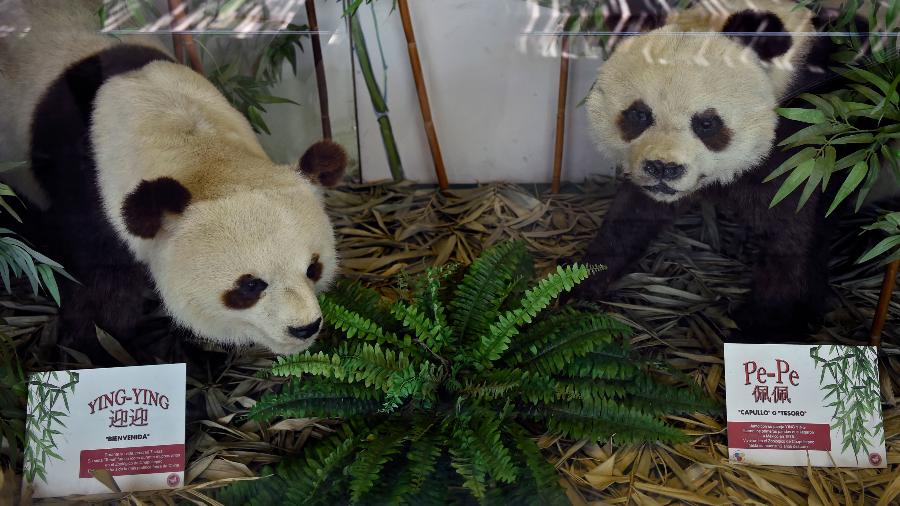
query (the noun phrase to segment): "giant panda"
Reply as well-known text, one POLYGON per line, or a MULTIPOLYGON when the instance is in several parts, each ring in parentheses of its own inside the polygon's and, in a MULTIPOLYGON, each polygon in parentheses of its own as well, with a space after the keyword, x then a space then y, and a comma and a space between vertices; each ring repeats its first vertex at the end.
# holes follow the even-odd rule
POLYGON ((298 353, 313 344, 322 321, 316 293, 329 285, 337 269, 335 238, 319 188, 337 184, 347 163, 343 148, 326 140, 310 146, 296 166, 274 164, 263 150, 248 122, 203 76, 176 62, 155 40, 119 39, 100 34, 96 1, 42 0, 23 3, 31 28, 25 35, 0 38, 0 159, 30 161, 30 171, 11 180, 14 187, 44 209, 40 228, 51 252, 78 282, 65 284, 59 322, 59 343, 98 354, 94 324, 121 340, 131 339, 142 311, 142 285, 151 281, 172 321, 195 336, 233 347, 257 343, 279 354, 298 353))
POLYGON ((828 240, 823 205, 829 200, 816 190, 802 209, 796 211, 800 190, 772 209, 768 208, 783 179, 763 182, 775 169, 797 151, 784 151, 776 144, 807 125, 781 118, 774 112, 802 91, 815 91, 833 83, 836 76, 828 66, 834 42, 821 31, 834 16, 831 12, 816 13, 787 0, 720 0, 700 3, 684 11, 640 18, 655 24, 652 30, 630 37, 620 37, 608 60, 603 63, 586 103, 590 126, 598 147, 617 164, 623 180, 597 235, 587 247, 583 262, 606 265, 606 269, 583 284, 577 297, 600 299, 643 253, 651 241, 682 212, 702 200, 730 209, 750 229, 759 251, 754 267, 750 300, 734 315, 740 329, 732 339, 751 341, 797 339, 822 316, 827 288, 828 240))

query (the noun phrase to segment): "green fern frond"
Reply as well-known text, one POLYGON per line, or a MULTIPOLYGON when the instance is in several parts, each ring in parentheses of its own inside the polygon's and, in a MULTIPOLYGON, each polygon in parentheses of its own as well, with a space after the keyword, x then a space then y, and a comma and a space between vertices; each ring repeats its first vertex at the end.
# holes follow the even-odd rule
POLYGON ((497 504, 514 504, 562 506, 570 504, 559 482, 560 478, 553 465, 548 462, 537 445, 518 424, 508 424, 505 429, 517 451, 516 456, 521 463, 523 469, 528 471, 529 476, 522 479, 512 486, 512 494, 508 492, 497 498, 497 504))
POLYGON ((390 307, 393 316, 409 329, 413 331, 417 338, 426 349, 422 351, 433 354, 439 353, 444 346, 452 340, 452 329, 445 323, 443 313, 438 312, 436 316, 439 320, 435 321, 430 318, 415 305, 411 305, 403 301, 398 301, 390 307))
POLYGON ((539 345, 536 343, 526 351, 518 353, 508 362, 513 366, 526 362, 529 369, 548 375, 560 372, 577 357, 582 357, 611 342, 615 338, 621 339, 627 337, 630 333, 624 326, 610 318, 598 314, 576 313, 570 315, 564 320, 553 319, 553 330, 544 335, 551 337, 539 345))
POLYGON ((637 408, 650 413, 679 415, 700 412, 713 412, 721 407, 696 388, 686 388, 663 384, 653 380, 650 376, 641 376, 628 383, 628 395, 632 405, 637 408))
POLYGON ((478 460, 478 456, 469 447, 460 445, 461 440, 457 438, 449 448, 449 452, 451 456, 451 466, 462 479, 464 487, 469 490, 473 497, 480 499, 484 498, 488 486, 484 463, 478 460))
MULTIPOLYGON (((390 380, 394 374, 400 373, 410 365, 408 355, 403 351, 397 352, 393 350, 384 348, 379 344, 372 345, 365 343, 343 356, 344 367, 349 379, 363 382, 367 387, 374 386, 386 392, 389 390, 390 380)), ((348 349, 350 345, 344 345, 341 349, 348 349)))
POLYGON ((443 375, 443 368, 427 362, 422 362, 417 371, 412 364, 390 376, 386 392, 387 396, 384 411, 391 412, 410 397, 425 401, 436 401, 436 392, 440 379, 443 375))
POLYGON ((602 401, 595 403, 568 401, 524 409, 523 416, 547 421, 550 431, 575 439, 597 440, 613 437, 620 443, 631 443, 650 440, 672 443, 684 442, 686 438, 683 432, 667 425, 654 415, 635 409, 623 406, 613 401, 602 401))
POLYGON ((354 460, 347 468, 347 472, 351 478, 350 486, 352 502, 359 502, 375 485, 383 468, 393 456, 399 453, 402 443, 406 440, 409 424, 397 423, 389 424, 385 423, 380 426, 378 431, 374 431, 365 438, 365 444, 357 454, 354 460))
POLYGON ((450 323, 457 338, 463 344, 488 332, 490 326, 496 319, 507 296, 514 292, 512 285, 519 279, 530 280, 533 269, 533 262, 523 243, 518 241, 502 242, 484 251, 468 269, 461 282, 455 291, 450 307, 450 323))
MULTIPOLYGON (((346 479, 341 471, 355 451, 359 442, 358 424, 348 423, 339 428, 337 432, 306 450, 303 457, 289 458, 281 461, 274 470, 274 475, 260 480, 238 482, 221 491, 218 496, 224 504, 239 504, 253 506, 269 506, 276 504, 332 505, 338 502, 339 493, 343 491, 346 479)), ((265 468, 262 476, 272 475, 272 468, 265 468)))
POLYGON ((300 354, 278 357, 270 372, 276 376, 294 376, 298 377, 306 374, 339 380, 346 378, 345 368, 342 364, 339 355, 329 355, 323 352, 314 353, 306 352, 300 354))
POLYGON ((511 338, 518 333, 518 327, 524 324, 529 323, 558 296, 564 292, 568 291, 591 275, 596 270, 589 267, 577 264, 564 267, 559 266, 556 271, 543 279, 536 286, 525 293, 519 308, 511 310, 500 316, 497 322, 490 325, 488 333, 484 335, 472 354, 477 364, 483 368, 500 357, 508 348, 511 338))
POLYGON ((573 359, 561 372, 569 377, 611 380, 622 380, 632 378, 642 373, 642 362, 634 358, 625 345, 618 344, 613 346, 606 346, 601 349, 593 351, 584 356, 573 359))
MULTIPOLYGON (((442 454, 441 443, 444 439, 436 425, 435 421, 424 418, 419 418, 410 430, 409 443, 405 453, 406 457, 400 468, 395 474, 396 478, 386 485, 386 489, 377 502, 384 504, 400 504, 406 502, 406 499, 417 496, 436 468, 438 461, 442 454)), ((417 501, 410 501, 409 504, 421 504, 417 501)))
POLYGON ((346 418, 377 413, 384 403, 384 396, 379 392, 358 384, 318 381, 293 380, 279 393, 267 394, 251 408, 249 415, 252 419, 263 420, 278 417, 298 418, 309 417, 334 418, 346 418))
POLYGON ((346 338, 350 339, 355 338, 367 341, 374 341, 384 345, 391 345, 397 348, 403 347, 403 341, 394 333, 387 330, 381 325, 344 306, 327 294, 319 296, 319 303, 325 322, 346 334, 346 338))
POLYGON ((466 397, 470 397, 481 400, 493 400, 505 398, 521 388, 523 383, 527 380, 528 373, 518 369, 503 369, 501 370, 494 370, 474 378, 465 378, 460 389, 456 391, 461 395, 466 397))
POLYGON ((342 279, 337 281, 332 289, 322 294, 319 298, 341 306, 350 312, 355 313, 388 331, 396 333, 399 329, 399 325, 390 314, 389 305, 379 293, 357 282, 342 279))

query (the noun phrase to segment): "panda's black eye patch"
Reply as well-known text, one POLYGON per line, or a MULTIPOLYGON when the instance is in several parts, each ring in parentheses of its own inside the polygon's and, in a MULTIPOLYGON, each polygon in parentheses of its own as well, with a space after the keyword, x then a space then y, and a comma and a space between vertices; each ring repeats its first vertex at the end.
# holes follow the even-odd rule
POLYGON ((709 150, 718 152, 727 148, 730 143, 732 136, 731 130, 726 127, 724 122, 715 109, 709 109, 700 113, 694 114, 691 120, 691 126, 693 131, 709 150))
POLYGON ((223 301, 226 306, 232 309, 246 309, 252 307, 260 298, 268 285, 265 281, 250 274, 245 274, 236 281, 234 287, 223 295, 223 301))
POLYGON ((306 272, 306 276, 310 279, 314 281, 318 281, 321 277, 323 272, 323 266, 319 259, 319 255, 314 255, 310 264, 306 272))
POLYGON ((629 142, 637 138, 646 130, 654 124, 654 119, 652 109, 641 100, 637 100, 620 114, 617 123, 623 139, 627 142, 629 142))

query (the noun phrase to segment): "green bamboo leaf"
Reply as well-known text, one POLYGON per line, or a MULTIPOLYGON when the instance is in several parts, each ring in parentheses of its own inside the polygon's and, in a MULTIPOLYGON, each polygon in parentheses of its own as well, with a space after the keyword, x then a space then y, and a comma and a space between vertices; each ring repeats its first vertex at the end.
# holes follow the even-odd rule
POLYGON ((830 143, 833 145, 856 144, 866 144, 870 143, 874 140, 874 136, 870 133, 859 133, 846 136, 831 140, 830 143))
POLYGON ((869 168, 865 161, 861 161, 856 163, 848 175, 843 184, 840 188, 826 214, 827 217, 836 209, 838 205, 850 195, 862 182, 868 172, 869 168))
POLYGON ((776 112, 783 117, 796 121, 812 124, 820 124, 827 121, 825 114, 821 111, 816 109, 792 108, 777 108, 776 112))
MULTIPOLYGON (((891 85, 883 78, 871 72, 861 68, 855 68, 846 74, 850 78, 864 83, 868 82, 876 86, 880 91, 886 95, 890 93, 891 85)), ((892 102, 896 103, 896 99, 892 98, 892 102)))
POLYGON ((850 87, 868 99, 874 104, 880 103, 885 97, 866 86, 861 85, 857 84, 851 84, 850 87))
POLYGON ((769 176, 764 179, 764 182, 769 182, 787 172, 795 168, 800 164, 814 157, 817 153, 817 149, 812 147, 806 147, 789 158, 775 169, 769 176))
POLYGON ((869 193, 877 181, 880 170, 880 163, 877 157, 871 157, 869 164, 870 169, 865 181, 857 196, 855 212, 859 211, 869 193))
POLYGON ((836 162, 835 166, 833 170, 834 172, 842 170, 846 168, 854 166, 857 163, 863 160, 868 156, 869 152, 868 148, 860 149, 836 162))
POLYGON ((796 207, 796 212, 799 212, 809 199, 825 176, 824 167, 826 162, 824 158, 815 159, 814 167, 806 184, 796 207))
POLYGON ((824 148, 825 156, 822 162, 822 169, 823 173, 822 184, 822 191, 825 191, 830 181, 831 176, 835 170, 836 160, 836 150, 833 146, 829 145, 824 148))
POLYGON ((856 262, 858 264, 866 262, 889 251, 898 246, 900 246, 900 235, 896 235, 884 239, 871 249, 859 258, 856 262))
POLYGON ((834 117, 835 109, 829 101, 819 96, 807 93, 803 93, 798 97, 805 100, 813 105, 828 117, 834 117))
POLYGON ((809 178, 815 165, 815 159, 810 159, 800 164, 788 177, 777 192, 770 203, 770 208, 774 207, 791 193, 801 184, 809 178))

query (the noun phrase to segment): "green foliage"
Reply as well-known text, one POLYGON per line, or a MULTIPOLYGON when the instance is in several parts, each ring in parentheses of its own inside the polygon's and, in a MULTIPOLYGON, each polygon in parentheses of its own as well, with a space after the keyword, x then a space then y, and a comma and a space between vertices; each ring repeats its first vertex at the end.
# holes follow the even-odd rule
POLYGON ((852 347, 816 346, 809 349, 816 368, 822 368, 819 381, 825 394, 824 401, 831 401, 826 405, 833 408, 831 430, 841 430, 843 435, 842 452, 852 449, 857 458, 860 453, 868 454, 875 443, 883 443, 883 439, 874 440, 883 426, 881 421, 870 429, 866 427, 867 423, 879 418, 881 405, 879 389, 872 386, 880 384, 877 365, 877 353, 874 347, 852 347), (846 350, 845 354, 837 350, 846 350))
POLYGON ((403 286, 401 300, 389 301, 355 283, 343 281, 320 299, 325 321, 338 332, 332 352, 312 351, 279 359, 270 373, 293 378, 280 393, 267 395, 254 406, 249 416, 260 421, 283 416, 349 419, 341 432, 314 446, 304 458, 283 460, 266 480, 239 483, 224 491, 223 499, 230 504, 265 504, 278 494, 286 494, 292 503, 441 504, 455 500, 525 504, 566 504, 557 476, 528 435, 531 427, 545 427, 568 438, 589 439, 613 438, 620 443, 647 441, 684 441, 683 433, 665 423, 659 413, 664 406, 668 413, 715 409, 712 403, 694 389, 681 389, 656 381, 646 362, 637 359, 626 346, 630 329, 604 313, 571 308, 547 310, 554 299, 586 278, 594 269, 582 265, 562 266, 535 284, 533 261, 520 241, 491 247, 466 269, 434 268, 403 286))
MULTIPOLYGON (((60 295, 55 275, 60 275, 72 279, 60 264, 33 249, 9 229, 0 227, 0 281, 7 293, 11 293, 12 286, 11 282, 13 278, 27 277, 34 295, 41 289, 45 290, 59 306, 60 295)), ((0 207, 17 221, 21 223, 21 218, 14 210, 5 199, 8 197, 15 198, 15 194, 11 188, 4 184, 0 184, 0 207)), ((0 172, 11 169, 20 165, 19 163, 0 163, 0 172)))
POLYGON ((0 335, 0 438, 8 443, 0 448, 0 467, 7 466, 11 468, 17 467, 25 446, 25 402, 27 395, 27 385, 23 370, 15 352, 15 345, 8 337, 0 335))
MULTIPOLYGON (((803 186, 797 209, 802 208, 815 191, 825 192, 833 178, 842 181, 826 213, 830 215, 854 194, 853 207, 858 211, 877 182, 882 171, 891 171, 894 177, 900 179, 900 151, 896 148, 900 133, 900 57, 897 37, 878 35, 886 31, 896 33, 900 27, 900 10, 893 1, 885 11, 881 2, 871 2, 868 23, 869 37, 842 34, 855 32, 853 17, 860 7, 860 0, 849 0, 843 7, 843 12, 832 28, 843 35, 833 37, 843 47, 833 57, 848 84, 842 89, 823 95, 803 94, 799 97, 809 104, 810 108, 782 108, 777 111, 783 117, 810 125, 779 143, 785 149, 802 148, 774 171, 766 180, 772 180, 787 174, 770 205, 774 206, 803 186), (853 146, 850 154, 837 159, 836 147, 853 146), (863 49, 868 41, 871 49, 863 49)), ((861 262, 892 252, 891 246, 900 245, 900 236, 894 228, 891 236, 862 257, 861 262)), ((807 0, 804 5, 816 10, 822 6, 820 0, 807 0)))

